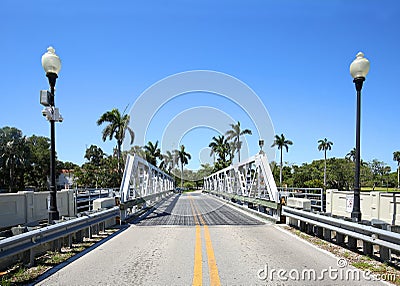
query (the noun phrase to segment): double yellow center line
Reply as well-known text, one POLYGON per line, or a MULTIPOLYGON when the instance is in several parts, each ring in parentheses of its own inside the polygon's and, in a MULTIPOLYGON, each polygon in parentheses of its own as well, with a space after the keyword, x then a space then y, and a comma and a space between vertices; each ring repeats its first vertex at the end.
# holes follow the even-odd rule
POLYGON ((208 227, 206 223, 194 202, 193 197, 189 195, 189 199, 195 223, 196 227, 196 237, 195 250, 194 267, 193 286, 198 286, 202 285, 202 252, 201 229, 200 224, 203 226, 205 242, 208 261, 209 274, 210 278, 210 286, 220 286, 220 280, 217 266, 210 235, 208 227))

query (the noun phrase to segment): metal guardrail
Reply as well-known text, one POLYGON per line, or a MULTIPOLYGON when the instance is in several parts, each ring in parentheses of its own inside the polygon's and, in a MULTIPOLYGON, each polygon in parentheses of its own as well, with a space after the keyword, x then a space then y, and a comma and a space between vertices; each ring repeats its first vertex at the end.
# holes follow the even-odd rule
POLYGON ((100 224, 119 215, 119 207, 113 207, 113 208, 88 215, 88 216, 78 218, 59 223, 32 231, 8 238, 4 239, 0 241, 0 260, 5 258, 23 253, 30 250, 30 263, 32 263, 35 255, 35 248, 44 244, 55 241, 91 227, 92 226, 100 224))
MULTIPOLYGON (((348 243, 351 248, 357 248, 357 240, 363 240, 363 251, 367 254, 372 254, 373 250, 373 245, 380 245, 380 258, 384 261, 391 261, 391 250, 400 251, 400 234, 368 225, 359 224, 357 223, 323 215, 283 206, 282 209, 282 215, 286 216, 297 221, 295 223, 291 222, 289 223, 298 226, 297 220, 303 224, 299 227, 303 230, 307 228, 304 224, 308 224, 308 229, 313 233, 313 227, 315 226, 320 228, 319 234, 330 241, 331 237, 331 231, 336 231, 336 242, 340 243, 344 243, 344 236, 348 236, 348 243)), ((380 224, 378 221, 377 226, 382 226, 388 224, 380 224)))

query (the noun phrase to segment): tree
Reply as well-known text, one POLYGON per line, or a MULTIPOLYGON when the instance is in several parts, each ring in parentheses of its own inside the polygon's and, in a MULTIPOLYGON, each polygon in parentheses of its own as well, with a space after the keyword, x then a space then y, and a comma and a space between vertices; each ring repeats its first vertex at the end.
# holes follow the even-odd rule
POLYGON ((158 146, 158 141, 154 144, 150 141, 149 141, 146 146, 144 146, 146 161, 155 166, 157 166, 157 158, 160 159, 162 159, 160 148, 158 146))
POLYGON ((348 151, 350 152, 346 154, 345 158, 353 162, 355 162, 356 152, 355 148, 354 148, 350 151, 348 151))
POLYGON ((383 179, 385 172, 385 163, 382 161, 377 160, 379 159, 373 159, 372 162, 369 163, 369 166, 372 172, 373 178, 373 191, 378 183, 379 184, 382 186, 383 186, 383 179))
POLYGON ((224 137, 224 135, 221 136, 215 137, 215 135, 212 139, 212 142, 208 145, 211 149, 210 155, 211 157, 214 153, 215 154, 219 155, 216 161, 214 159, 214 167, 215 171, 217 171, 227 167, 231 165, 232 161, 232 157, 231 146, 228 141, 228 139, 224 137), (226 158, 229 156, 229 159, 226 158))
POLYGON ((16 128, 12 127, 5 127, 0 130, 0 158, 2 163, 2 167, 5 177, 7 172, 9 179, 8 186, 9 192, 12 192, 16 189, 24 189, 24 175, 25 166, 28 162, 29 155, 29 149, 26 143, 26 137, 22 135, 22 131, 16 128), (19 177, 19 180, 16 178, 19 177))
POLYGON ((393 152, 393 160, 396 161, 397 161, 397 188, 400 188, 400 151, 397 151, 393 152))
POLYGON ((134 134, 133 130, 129 127, 130 115, 126 114, 121 115, 118 109, 115 108, 110 111, 108 111, 101 115, 101 116, 97 122, 97 125, 100 125, 106 122, 110 123, 103 129, 102 134, 102 140, 106 142, 107 136, 111 141, 114 136, 117 142, 117 158, 118 166, 117 164, 118 172, 122 173, 121 164, 121 146, 125 138, 126 130, 130 135, 130 144, 132 144, 134 140, 134 134))
POLYGON ((242 145, 242 141, 240 141, 240 136, 248 134, 248 135, 252 135, 252 131, 250 129, 246 129, 242 130, 240 124, 239 120, 237 123, 238 124, 230 124, 230 125, 232 129, 228 130, 225 135, 227 136, 227 140, 233 140, 235 148, 238 154, 238 160, 240 163, 240 150, 242 145))
POLYGON ((48 186, 48 180, 50 165, 50 142, 49 138, 40 136, 33 135, 27 139, 27 145, 30 150, 30 154, 29 163, 30 167, 25 171, 25 181, 28 186, 34 186, 38 190, 43 191, 47 190, 48 186))
POLYGON ((174 154, 176 150, 172 151, 166 151, 166 153, 162 155, 162 161, 160 164, 160 169, 166 170, 169 174, 171 174, 171 170, 177 165, 177 156, 174 156, 174 154))
POLYGON ((185 151, 185 146, 183 145, 181 145, 179 150, 178 151, 178 155, 179 161, 181 164, 181 187, 183 187, 183 169, 184 165, 188 164, 188 160, 192 159, 191 158, 191 155, 185 151))
POLYGON ((285 146, 286 152, 288 152, 289 146, 293 144, 293 142, 285 138, 284 134, 281 134, 281 136, 277 135, 275 135, 275 139, 273 144, 270 146, 273 147, 277 146, 280 151, 280 185, 282 185, 282 177, 283 159, 283 149, 285 146))
POLYGON ((98 147, 95 145, 91 145, 90 147, 86 149, 85 155, 84 158, 86 159, 92 164, 96 166, 100 166, 101 162, 105 155, 102 149, 98 147))
POLYGON ((324 152, 324 187, 326 187, 326 166, 327 154, 327 150, 331 150, 331 146, 333 145, 333 142, 327 140, 327 138, 323 138, 325 139, 321 139, 317 142, 319 143, 318 148, 319 151, 323 150, 324 152))
POLYGON ((145 158, 146 156, 145 151, 142 146, 134 145, 136 146, 131 147, 130 151, 128 152, 132 155, 137 155, 142 158, 145 158))

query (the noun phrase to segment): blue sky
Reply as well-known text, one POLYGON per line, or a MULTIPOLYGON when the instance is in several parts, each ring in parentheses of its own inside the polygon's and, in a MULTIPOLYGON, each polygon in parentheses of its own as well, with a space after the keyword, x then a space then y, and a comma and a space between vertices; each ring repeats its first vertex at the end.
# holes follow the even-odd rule
MULTIPOLYGON (((0 81, 1 101, 0 126, 15 126, 29 136, 33 134, 49 136, 49 123, 42 117, 38 91, 49 87, 40 62, 41 56, 49 45, 53 45, 63 64, 57 83, 56 102, 65 120, 57 126, 56 150, 60 159, 81 164, 86 147, 94 143, 110 154, 115 142, 101 142, 101 129, 95 123, 102 113, 115 107, 123 111, 128 104, 128 112, 141 94, 156 82, 174 74, 194 70, 211 70, 231 75, 249 86, 265 105, 277 134, 283 134, 295 143, 283 158, 290 163, 300 164, 324 157, 317 149, 317 141, 325 137, 334 142, 333 149, 327 156, 343 157, 355 146, 355 114, 356 94, 348 68, 358 51, 363 51, 372 64, 364 86, 362 97, 362 158, 367 161, 377 158, 396 168, 392 158, 393 151, 400 150, 398 119, 399 94, 398 90, 400 37, 400 2, 363 0, 337 1, 166 1, 18 1, 0 0, 0 81)), ((192 92, 173 99, 163 106, 154 117, 148 129, 146 140, 161 140, 165 124, 184 111, 199 106, 213 107, 240 121, 243 126, 254 130, 255 126, 250 117, 238 105, 218 95, 192 92)), ((199 164, 198 155, 217 132, 209 128, 195 128, 180 137, 194 158, 189 166, 195 169, 199 164)), ((249 153, 253 154, 258 151, 258 135, 248 136, 249 153)), ((132 114, 132 125, 135 130, 135 114, 132 114)), ((266 145, 270 145, 273 138, 266 138, 266 145)))

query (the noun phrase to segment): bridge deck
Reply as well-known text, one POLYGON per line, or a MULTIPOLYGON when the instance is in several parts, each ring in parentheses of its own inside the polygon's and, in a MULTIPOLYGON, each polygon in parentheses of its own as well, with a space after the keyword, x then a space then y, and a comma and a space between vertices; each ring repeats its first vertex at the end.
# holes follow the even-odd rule
POLYGON ((280 278, 272 271, 282 269, 296 273, 304 269, 313 270, 320 276, 326 268, 343 269, 338 267, 336 258, 323 252, 268 223, 261 222, 206 195, 198 194, 185 194, 174 196, 140 221, 132 224, 118 235, 61 269, 45 280, 41 281, 38 285, 377 285, 378 282, 358 281, 338 279, 330 280, 327 272, 324 281, 309 279, 297 281, 290 279, 285 282, 285 277, 280 278), (265 272, 260 269, 269 270, 270 278, 266 281, 265 272))
POLYGON ((194 226, 195 222, 192 207, 193 203, 202 216, 206 225, 259 225, 264 223, 237 211, 226 205, 208 196, 203 195, 199 193, 192 193, 194 194, 175 195, 160 205, 157 209, 141 220, 136 224, 140 226, 161 225, 167 225, 194 226))

